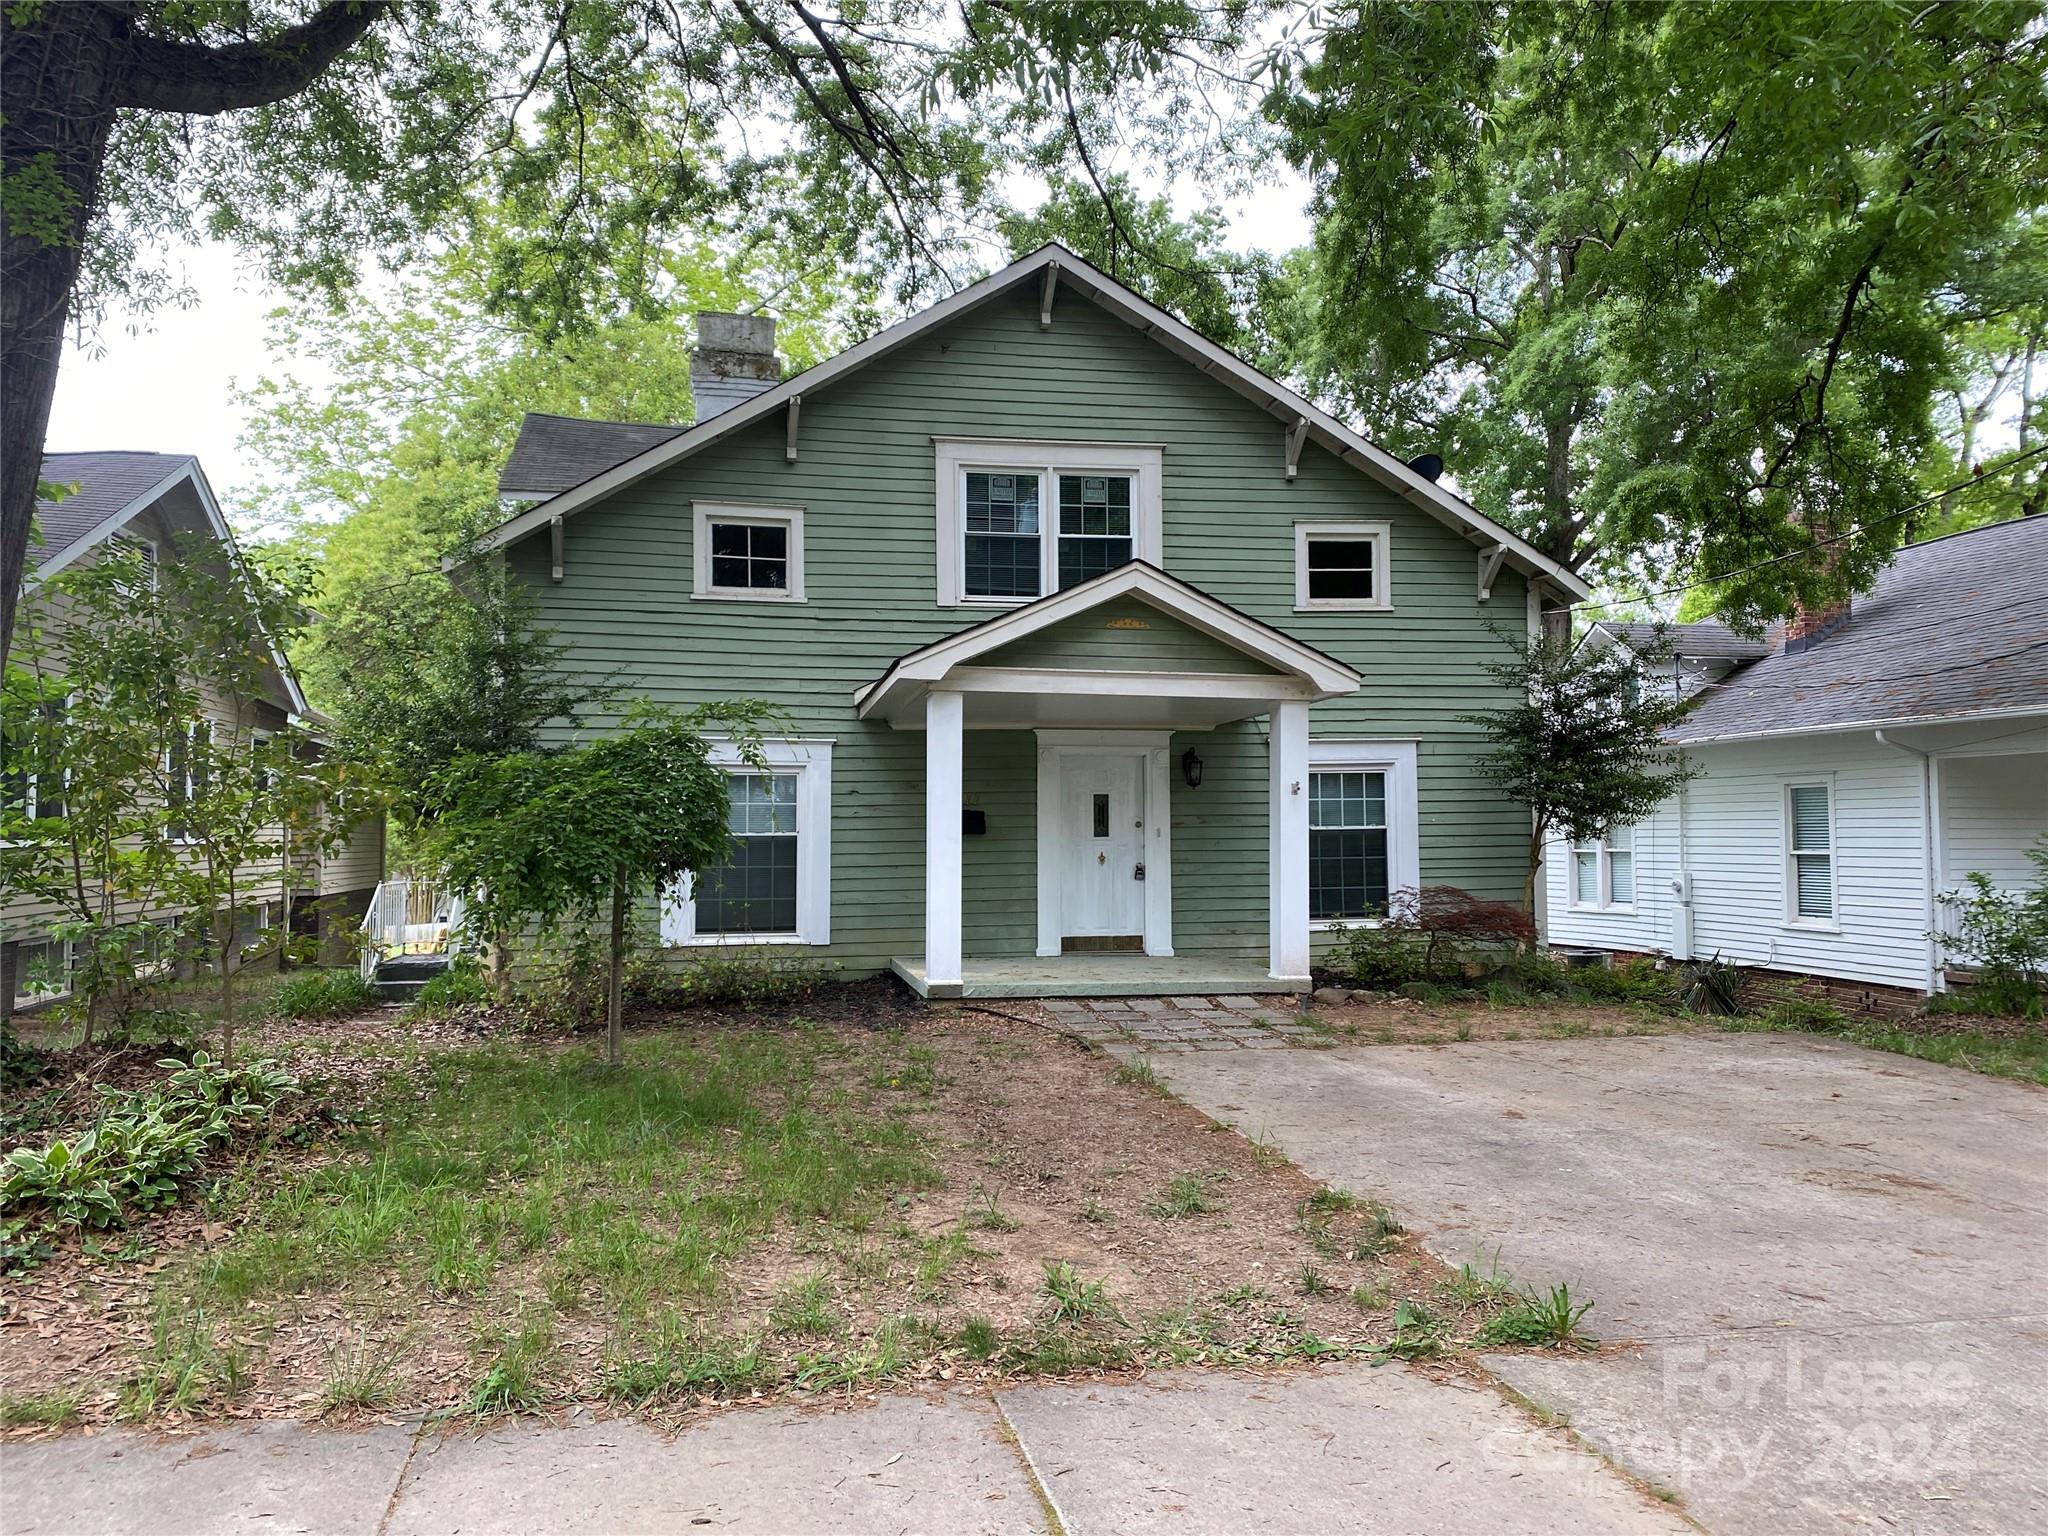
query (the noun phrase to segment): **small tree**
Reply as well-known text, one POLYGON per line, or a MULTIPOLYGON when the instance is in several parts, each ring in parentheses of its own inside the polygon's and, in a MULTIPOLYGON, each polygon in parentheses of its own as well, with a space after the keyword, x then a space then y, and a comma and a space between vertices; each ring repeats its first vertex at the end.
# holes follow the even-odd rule
POLYGON ((686 714, 650 709, 630 717, 622 734, 556 753, 521 752, 497 758, 461 757, 433 780, 430 849, 452 885, 466 893, 472 922, 486 933, 503 934, 530 923, 548 932, 572 917, 590 921, 608 903, 607 1058, 613 1066, 622 1062, 621 1013, 627 906, 635 894, 723 860, 729 851, 727 775, 709 762, 704 729, 715 726, 734 741, 744 758, 763 767, 759 734, 762 706, 738 702, 704 706, 686 714))
POLYGON ((173 936, 182 945, 214 929, 223 989, 224 1054, 233 1053, 232 923, 255 884, 288 883, 293 863, 337 845, 375 803, 346 759, 310 752, 302 729, 277 713, 259 735, 254 707, 275 654, 304 617, 287 585, 258 581, 205 540, 187 539, 175 559, 148 568, 137 552, 114 543, 40 587, 26 605, 0 701, 6 793, 0 796, 0 883, 51 911, 50 930, 79 952, 72 986, 88 1034, 147 995, 142 964, 173 936))
POLYGON ((1650 672, 1672 655, 1667 643, 1640 652, 1625 645, 1574 644, 1569 638, 1546 636, 1533 642, 1502 634, 1515 656, 1486 669, 1518 699, 1507 707, 1457 717, 1484 730, 1491 745, 1479 765, 1486 778, 1534 813, 1522 907, 1531 913, 1544 847, 1554 832, 1575 840, 1603 837, 1612 827, 1631 824, 1649 813, 1698 772, 1663 737, 1690 710, 1694 701, 1650 683, 1650 672))

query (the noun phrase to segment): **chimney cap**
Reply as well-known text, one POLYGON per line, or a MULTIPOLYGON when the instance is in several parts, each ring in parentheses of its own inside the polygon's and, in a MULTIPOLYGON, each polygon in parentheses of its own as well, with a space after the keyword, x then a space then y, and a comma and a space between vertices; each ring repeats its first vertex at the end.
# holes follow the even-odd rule
POLYGON ((699 311, 695 317, 698 348, 702 349, 764 355, 772 355, 775 349, 776 320, 769 315, 708 311, 699 311))

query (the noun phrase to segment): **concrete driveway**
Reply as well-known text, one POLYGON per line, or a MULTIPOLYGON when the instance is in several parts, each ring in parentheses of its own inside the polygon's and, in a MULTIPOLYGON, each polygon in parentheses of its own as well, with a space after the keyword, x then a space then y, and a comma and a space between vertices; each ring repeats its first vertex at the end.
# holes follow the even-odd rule
POLYGON ((1275 1142, 1316 1178, 1389 1201, 1437 1254, 1456 1265, 1482 1253, 1523 1284, 1567 1283, 1597 1305, 1586 1324, 1612 1346, 1598 1355, 1496 1354, 1486 1364, 1627 1468, 1682 1495, 1688 1511, 1721 1536, 1819 1531, 2048 1532, 2048 1091, 1826 1041, 1748 1034, 1154 1056, 1160 1077, 1205 1112, 1275 1142))

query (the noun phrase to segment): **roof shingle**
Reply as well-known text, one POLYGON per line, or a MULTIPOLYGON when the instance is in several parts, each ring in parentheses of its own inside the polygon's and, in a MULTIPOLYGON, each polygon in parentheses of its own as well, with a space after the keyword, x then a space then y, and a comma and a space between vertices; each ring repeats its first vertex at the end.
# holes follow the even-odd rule
POLYGON ((549 498, 684 432, 685 426, 604 421, 529 412, 524 415, 517 439, 500 475, 500 495, 518 498, 549 498))
POLYGON ((145 493, 194 461, 191 456, 130 450, 45 454, 40 474, 42 482, 76 487, 73 493, 56 502, 38 499, 34 515, 43 543, 30 556, 38 565, 52 560, 86 538, 145 493))

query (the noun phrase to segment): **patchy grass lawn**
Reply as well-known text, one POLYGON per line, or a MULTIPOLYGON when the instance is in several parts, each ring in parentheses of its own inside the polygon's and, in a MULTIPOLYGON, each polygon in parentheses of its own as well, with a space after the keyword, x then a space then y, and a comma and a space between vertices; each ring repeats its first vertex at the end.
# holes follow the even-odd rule
MULTIPOLYGON (((1975 1072, 2048 1086, 2048 1026, 2024 1021, 1974 1018, 1961 1015, 1929 1015, 1908 1021, 1851 1021, 1842 1028, 1826 1030, 1824 1037, 1975 1072)), ((1756 1016, 1726 1022, 1728 1027, 1769 1031, 1773 1026, 1756 1016)))
POLYGON ((1589 1006, 1546 1002, 1495 1003, 1480 991, 1436 1003, 1397 998, 1315 1006, 1304 1021, 1316 1031, 1319 1044, 1441 1044, 1459 1042, 1695 1033, 1728 1027, 1729 1020, 1679 1014, 1644 1005, 1589 1006))
POLYGON ((361 1127, 338 1143, 270 1154, 223 1182, 203 1205, 138 1227, 119 1250, 72 1248, 10 1287, 0 1346, 0 1406, 25 1422, 428 1410, 488 1414, 583 1400, 657 1411, 766 1392, 1378 1352, 1425 1358, 1474 1337, 1508 1300, 1503 1287, 1462 1282, 1416 1248, 1383 1207, 1319 1188, 1296 1169, 1031 1019, 963 1013, 907 1027, 670 1025, 629 1035, 627 1067, 611 1072, 583 1043, 509 1039, 397 1049, 387 1020, 363 1049, 307 1058, 315 1092, 322 1063, 378 1070, 362 1092, 361 1127))

